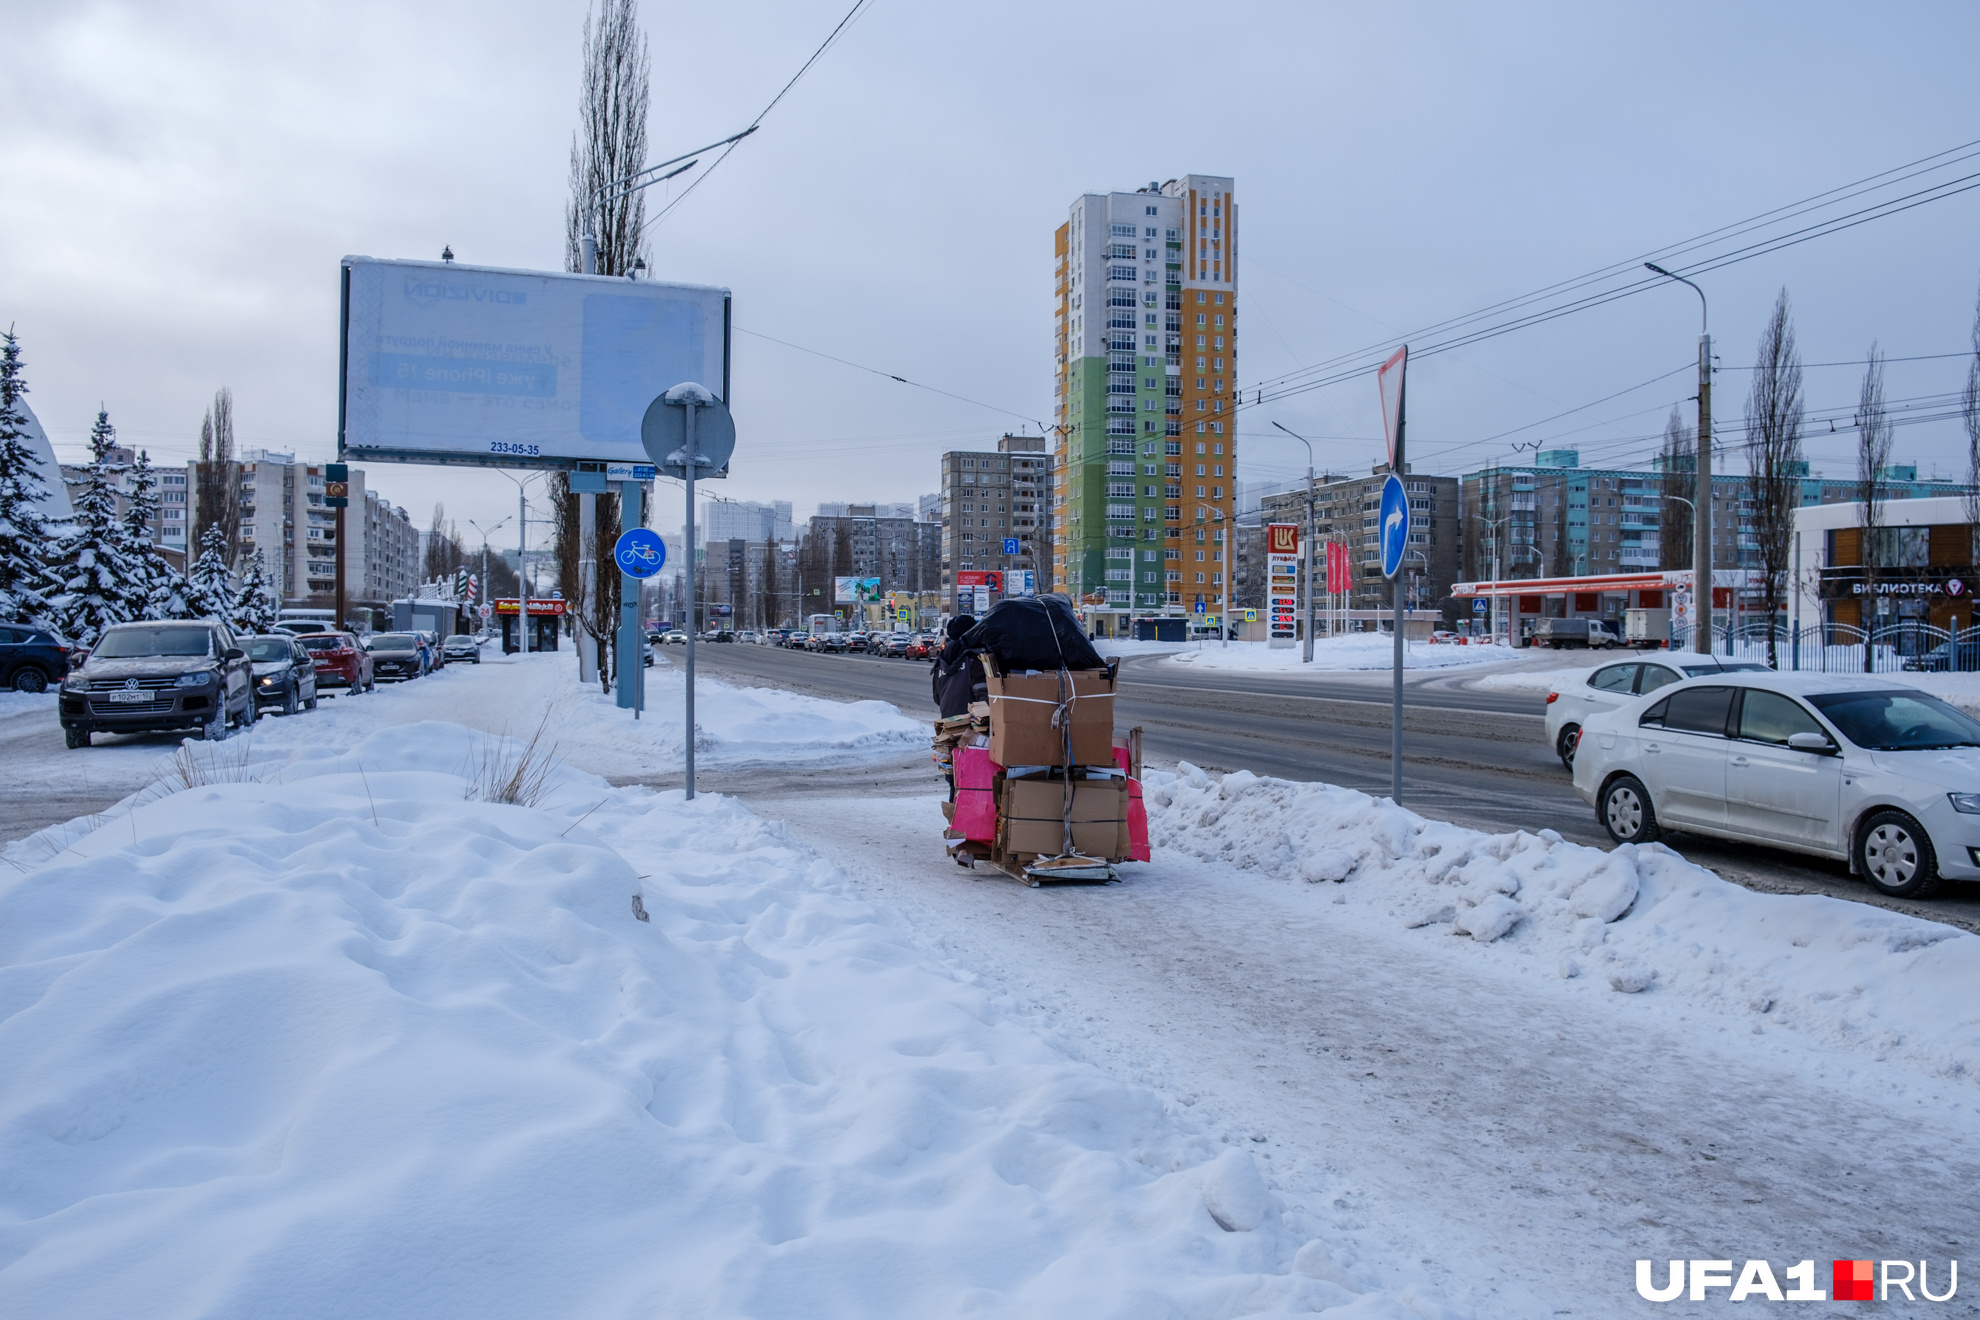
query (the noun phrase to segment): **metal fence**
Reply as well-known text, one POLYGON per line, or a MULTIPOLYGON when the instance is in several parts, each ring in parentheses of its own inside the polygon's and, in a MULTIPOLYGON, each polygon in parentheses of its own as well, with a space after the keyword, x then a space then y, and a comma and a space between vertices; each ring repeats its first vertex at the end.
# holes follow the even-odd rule
MULTIPOLYGON (((1980 626, 1951 631, 1914 620, 1900 620, 1866 629, 1844 624, 1820 624, 1795 630, 1785 625, 1756 622, 1713 627, 1712 653, 1726 658, 1773 665, 1781 670, 1845 674, 1947 671, 1980 671, 1980 626)), ((1673 651, 1691 649, 1690 629, 1674 625, 1670 645, 1673 651)))

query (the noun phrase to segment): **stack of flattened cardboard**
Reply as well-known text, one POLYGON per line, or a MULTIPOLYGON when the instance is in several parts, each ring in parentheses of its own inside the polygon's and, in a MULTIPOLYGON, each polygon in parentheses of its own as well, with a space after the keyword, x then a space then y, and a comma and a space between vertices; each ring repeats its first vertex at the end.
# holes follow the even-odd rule
POLYGON ((1110 862, 1129 859, 1128 780, 1114 758, 1114 709, 1118 678, 1118 661, 1100 670, 1007 672, 992 655, 984 655, 989 708, 990 758, 999 768, 995 789, 999 824, 991 860, 1022 865, 1037 859, 1076 855, 1110 862))

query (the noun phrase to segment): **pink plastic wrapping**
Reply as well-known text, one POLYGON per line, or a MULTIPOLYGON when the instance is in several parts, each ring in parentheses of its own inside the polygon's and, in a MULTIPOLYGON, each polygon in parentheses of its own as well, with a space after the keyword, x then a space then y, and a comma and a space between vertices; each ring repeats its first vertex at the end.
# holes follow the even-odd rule
MULTIPOLYGON (((1152 854, 1149 838, 1148 819, 1140 782, 1130 776, 1128 780, 1129 796, 1127 815, 1130 838, 1130 856, 1132 860, 1146 862, 1151 860, 1152 854)), ((1115 747, 1113 751, 1116 763, 1123 772, 1131 774, 1132 768, 1129 748, 1115 747)))
POLYGON ((956 808, 951 827, 967 839, 987 843, 994 842, 996 835, 996 815, 993 784, 998 767, 991 759, 987 748, 961 747, 954 751, 954 773, 956 784, 956 808))

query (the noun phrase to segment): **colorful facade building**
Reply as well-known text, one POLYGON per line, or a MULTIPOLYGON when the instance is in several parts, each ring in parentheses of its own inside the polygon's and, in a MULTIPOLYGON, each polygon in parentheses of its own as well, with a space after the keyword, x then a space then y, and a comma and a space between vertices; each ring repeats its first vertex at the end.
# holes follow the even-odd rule
POLYGON ((1237 487, 1235 462, 1237 217, 1232 178, 1189 175, 1139 190, 1081 196, 1055 235, 1057 452, 1052 503, 1052 583, 1102 615, 1194 614, 1215 622, 1226 594, 1237 487))

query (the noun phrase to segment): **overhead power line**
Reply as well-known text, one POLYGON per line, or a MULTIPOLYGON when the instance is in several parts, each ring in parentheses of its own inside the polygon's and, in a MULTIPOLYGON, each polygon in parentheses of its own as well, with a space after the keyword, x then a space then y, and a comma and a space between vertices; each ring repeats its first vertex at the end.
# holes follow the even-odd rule
POLYGON ((905 385, 1010 416, 1039 427, 1042 435, 1046 429, 1042 422, 1023 413, 973 399, 945 390, 908 379, 898 374, 854 362, 828 353, 739 327, 734 327, 738 332, 818 357, 870 374, 905 385))
MULTIPOLYGON (((873 0, 857 0, 852 7, 792 77, 765 106, 751 122, 747 132, 753 132, 784 97, 871 4, 873 0)), ((741 143, 744 138, 740 134, 737 139, 730 142, 724 151, 683 190, 642 227, 641 236, 658 225, 711 175, 741 143)))
POLYGON ((1318 362, 1252 386, 1253 400, 1238 407, 1251 407, 1367 375, 1401 342, 1411 342, 1412 357, 1431 356, 1596 307, 1661 285, 1661 280, 1642 276, 1641 262, 1656 259, 1688 275, 1719 269, 1980 188, 1980 171, 1967 172, 1892 195, 1892 190, 1980 157, 1980 139, 1896 167, 1525 294, 1318 362), (1730 248, 1724 245, 1758 234, 1765 236, 1730 248), (1836 209, 1875 195, 1875 199, 1847 210, 1836 209))

